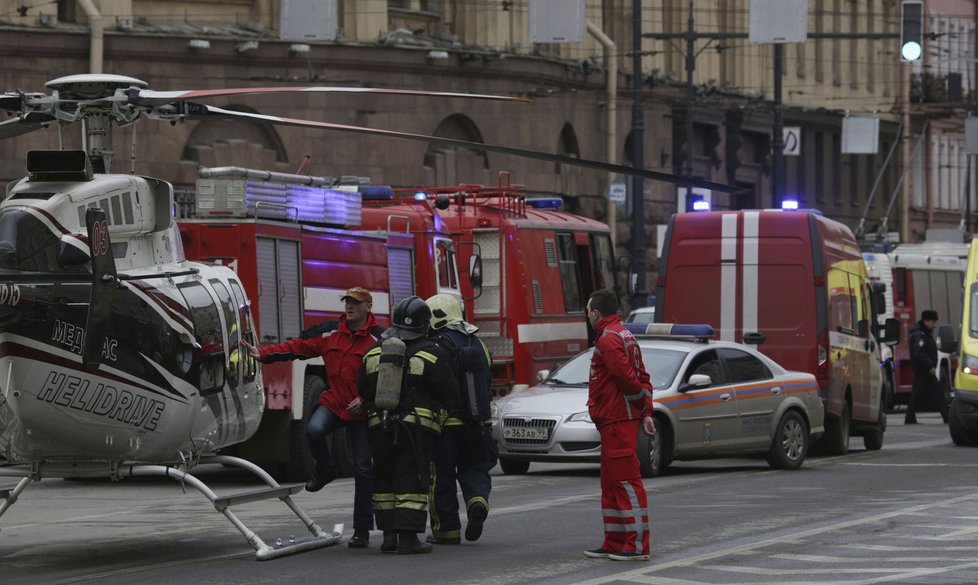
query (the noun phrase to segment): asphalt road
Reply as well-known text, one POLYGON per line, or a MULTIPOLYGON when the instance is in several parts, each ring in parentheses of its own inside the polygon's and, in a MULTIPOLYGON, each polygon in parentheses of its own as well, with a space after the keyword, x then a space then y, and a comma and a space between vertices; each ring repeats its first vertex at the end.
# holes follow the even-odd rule
MULTIPOLYGON (((597 466, 533 465, 526 476, 496 475, 491 514, 482 539, 459 546, 440 546, 430 555, 404 556, 381 554, 376 531, 367 550, 350 550, 344 544, 259 563, 243 537, 196 491, 171 480, 144 479, 115 482, 45 480, 31 486, 0 520, 0 585, 117 584, 323 584, 576 583, 712 584, 731 583, 948 583, 978 583, 978 450, 954 447, 936 413, 920 415, 921 425, 903 427, 902 414, 892 415, 882 451, 865 452, 856 438, 848 456, 810 458, 799 471, 772 471, 761 458, 677 463, 664 476, 646 481, 651 503, 652 562, 633 563, 584 558, 582 550, 600 545, 601 525, 597 466)), ((337 480, 317 494, 299 493, 295 500, 328 531, 337 523, 347 523, 344 540, 351 534, 353 480, 337 480)), ((279 501, 247 504, 235 510, 266 542, 304 536, 305 530, 279 501)), ((197 474, 219 494, 243 492, 254 484, 237 472, 212 467, 197 474)))

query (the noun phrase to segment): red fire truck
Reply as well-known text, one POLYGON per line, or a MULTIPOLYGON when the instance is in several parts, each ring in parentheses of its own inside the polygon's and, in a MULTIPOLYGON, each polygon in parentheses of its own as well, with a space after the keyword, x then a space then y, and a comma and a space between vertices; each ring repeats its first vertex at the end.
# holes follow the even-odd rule
POLYGON ((461 283, 466 319, 480 328, 479 335, 493 354, 493 389, 496 395, 505 395, 516 385, 536 383, 538 372, 547 370, 588 347, 590 333, 584 311, 590 293, 601 288, 615 289, 613 250, 608 225, 560 210, 561 198, 528 198, 521 185, 510 183, 508 173, 501 173, 497 186, 463 184, 447 187, 418 187, 408 190, 396 190, 399 201, 416 200, 435 204, 438 218, 454 242, 458 264, 465 267, 461 283))
MULTIPOLYGON (((911 393, 913 377, 909 356, 909 329, 917 323, 923 310, 933 309, 938 312, 941 323, 956 326, 961 322, 963 310, 963 288, 969 245, 963 243, 926 242, 914 244, 902 244, 895 247, 890 254, 894 275, 894 314, 901 324, 902 331, 901 340, 894 348, 895 376, 895 403, 907 404, 911 393)), ((957 355, 939 351, 939 363, 936 374, 948 396, 957 365, 957 355)))
MULTIPOLYGON (((192 209, 179 223, 187 258, 227 264, 236 270, 250 298, 258 304, 253 310, 261 343, 277 343, 299 335, 302 330, 327 319, 337 318, 345 309, 340 299, 346 289, 357 285, 370 290, 374 298, 373 310, 382 324, 387 324, 393 304, 415 293, 426 297, 441 291, 460 296, 449 235, 438 232, 432 214, 414 206, 391 206, 385 210, 362 208, 361 198, 390 197, 390 188, 365 186, 362 179, 346 180, 234 168, 201 169, 192 209)), ((262 365, 267 404, 259 430, 252 439, 240 446, 239 454, 270 467, 284 477, 301 481, 313 470, 305 437, 305 421, 323 388, 323 367, 321 358, 262 365)), ((348 452, 344 431, 330 435, 333 453, 348 452)), ((348 457, 336 456, 339 475, 351 474, 350 461, 348 457)))

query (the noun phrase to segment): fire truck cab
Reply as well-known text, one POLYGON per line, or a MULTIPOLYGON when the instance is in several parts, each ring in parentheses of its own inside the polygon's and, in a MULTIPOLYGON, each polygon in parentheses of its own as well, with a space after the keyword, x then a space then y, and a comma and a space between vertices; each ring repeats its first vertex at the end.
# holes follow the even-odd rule
POLYGON ((615 290, 613 250, 608 225, 561 210, 562 201, 559 197, 527 198, 520 185, 510 183, 504 172, 498 186, 462 185, 434 188, 422 187, 401 193, 402 198, 413 197, 435 203, 440 221, 453 240, 457 263, 464 268, 461 284, 466 320, 479 327, 478 334, 493 354, 493 390, 496 396, 506 395, 515 386, 535 384, 538 376, 587 348, 593 335, 585 318, 585 307, 590 293, 600 288, 615 290))
POLYGON ((825 450, 838 454, 847 453, 850 434, 863 436, 866 449, 881 449, 886 425, 879 343, 894 343, 899 328, 895 319, 888 320, 881 336, 872 307, 871 288, 860 250, 849 228, 816 212, 771 210, 681 213, 673 217, 668 227, 659 271, 656 316, 657 322, 710 324, 718 331, 720 339, 755 344, 759 350, 789 370, 815 374, 827 416, 827 430, 820 441, 825 450))

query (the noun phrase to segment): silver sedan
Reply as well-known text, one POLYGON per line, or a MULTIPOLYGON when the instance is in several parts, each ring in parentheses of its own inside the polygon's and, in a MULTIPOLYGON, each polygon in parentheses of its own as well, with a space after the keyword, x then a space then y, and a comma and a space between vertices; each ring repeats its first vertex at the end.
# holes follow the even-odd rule
MULTIPOLYGON (((644 478, 656 476, 673 461, 764 454, 772 468, 796 469, 802 465, 810 446, 823 432, 823 407, 814 375, 786 370, 750 346, 731 342, 711 341, 712 329, 707 326, 697 335, 663 335, 637 336, 654 390, 654 417, 658 431, 652 440, 639 431, 638 454, 644 478)), ((497 442, 502 470, 510 474, 526 473, 531 462, 599 462, 600 436, 587 411, 588 383, 592 350, 587 350, 568 361, 535 386, 496 400, 493 406, 493 433, 497 442)))

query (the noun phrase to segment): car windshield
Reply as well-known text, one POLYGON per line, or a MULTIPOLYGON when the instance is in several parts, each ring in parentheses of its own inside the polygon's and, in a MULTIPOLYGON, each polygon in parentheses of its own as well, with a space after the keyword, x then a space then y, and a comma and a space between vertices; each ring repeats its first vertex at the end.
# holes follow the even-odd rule
MULTIPOLYGON (((687 353, 682 351, 643 347, 642 352, 644 364, 650 375, 653 389, 670 387, 687 353)), ((544 382, 551 384, 588 385, 591 357, 594 349, 592 349, 580 354, 564 364, 550 375, 544 382)))

